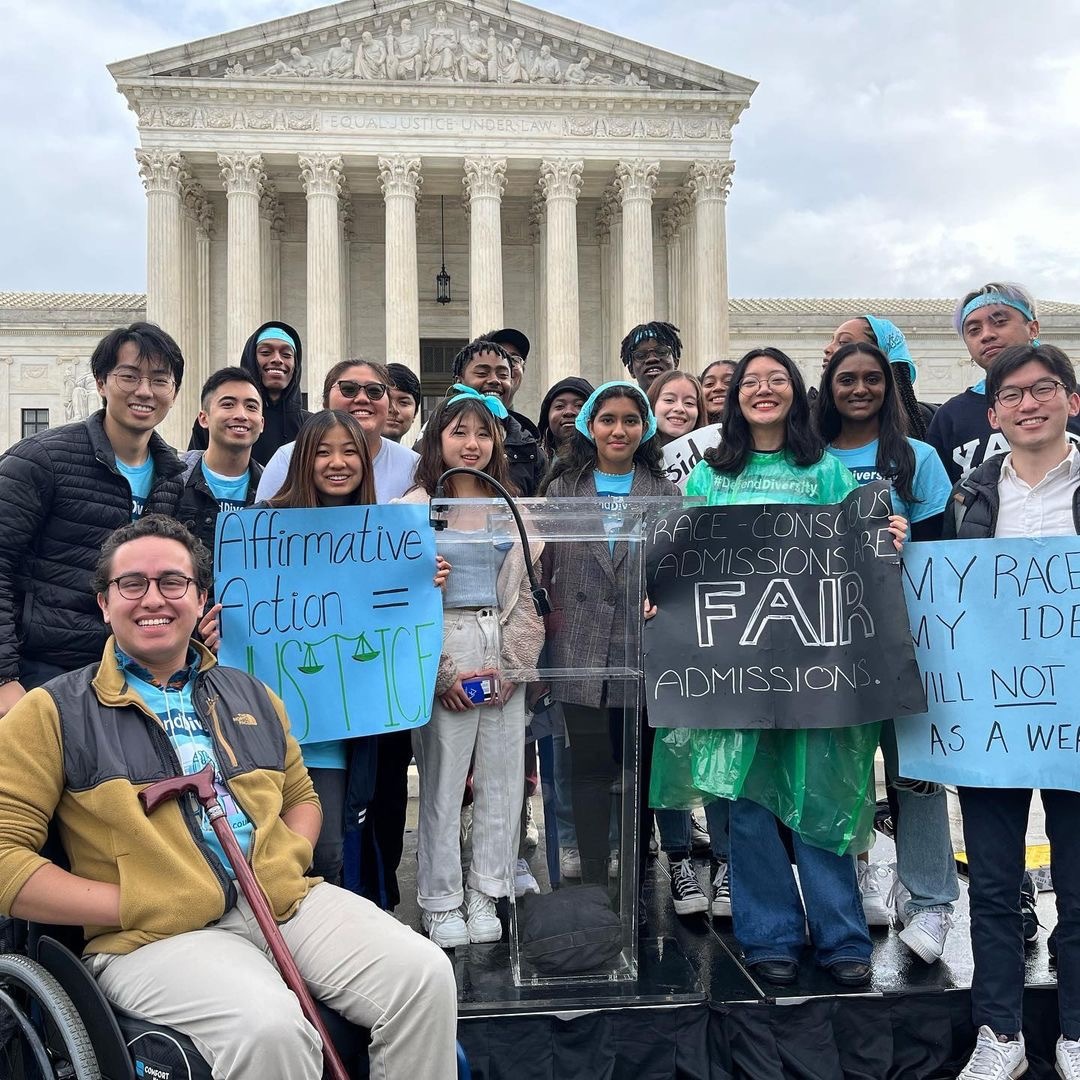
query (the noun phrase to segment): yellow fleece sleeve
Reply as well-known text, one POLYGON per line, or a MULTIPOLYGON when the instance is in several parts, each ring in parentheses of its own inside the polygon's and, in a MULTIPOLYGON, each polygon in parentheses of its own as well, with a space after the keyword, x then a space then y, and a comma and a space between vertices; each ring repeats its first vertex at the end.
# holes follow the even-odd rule
POLYGON ((28 879, 48 861, 38 854, 46 839, 49 825, 64 791, 64 773, 59 721, 52 698, 45 690, 32 690, 0 719, 0 914, 9 915, 11 906, 28 879))
POLYGON ((300 745, 292 735, 289 720, 282 700, 267 687, 267 692, 284 730, 286 740, 285 773, 282 813, 287 812, 295 806, 307 803, 322 807, 303 760, 300 745))

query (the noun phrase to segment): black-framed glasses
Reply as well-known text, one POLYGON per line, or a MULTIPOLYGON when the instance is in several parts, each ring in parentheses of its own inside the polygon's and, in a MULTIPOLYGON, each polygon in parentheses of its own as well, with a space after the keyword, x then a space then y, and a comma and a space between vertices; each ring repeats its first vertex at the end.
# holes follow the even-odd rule
POLYGON ((1065 389, 1065 385, 1056 379, 1046 378, 1026 387, 1007 386, 997 392, 994 399, 996 404, 1008 408, 1018 407, 1023 400, 1024 395, 1029 393, 1033 400, 1043 402, 1051 400, 1056 394, 1058 388, 1065 389))
POLYGON ((175 381, 172 376, 164 375, 145 376, 132 371, 118 370, 114 369, 109 375, 117 386, 127 392, 136 391, 145 380, 153 392, 162 394, 167 393, 175 387, 175 381))
POLYGON ((166 572, 154 578, 141 573, 132 573, 119 576, 109 581, 108 586, 115 584, 121 596, 129 600, 138 600, 145 596, 151 582, 155 583, 161 596, 167 599, 178 600, 185 596, 194 579, 178 572, 166 572))
POLYGON ((665 346, 657 346, 651 348, 635 351, 631 353, 631 359, 636 362, 640 363, 652 358, 663 360, 670 358, 673 354, 673 350, 669 347, 665 346))
POLYGON ((514 354, 510 354, 509 358, 510 364, 512 369, 519 369, 524 372, 526 365, 525 359, 518 355, 514 354))
POLYGON ((355 398, 362 392, 372 402, 382 399, 386 394, 388 389, 385 384, 377 382, 362 383, 354 380, 338 380, 334 385, 342 397, 351 400, 355 398))
POLYGON ((741 379, 738 386, 739 394, 750 394, 756 392, 763 383, 771 390, 778 391, 788 388, 791 384, 791 379, 789 375, 777 372, 770 375, 764 380, 754 376, 746 376, 741 379))

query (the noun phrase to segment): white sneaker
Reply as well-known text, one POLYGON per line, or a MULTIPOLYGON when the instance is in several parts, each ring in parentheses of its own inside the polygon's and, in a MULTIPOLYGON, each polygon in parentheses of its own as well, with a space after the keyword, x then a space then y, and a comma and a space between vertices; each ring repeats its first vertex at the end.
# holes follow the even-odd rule
POLYGON ((531 797, 525 799, 526 819, 524 838, 524 846, 532 852, 537 848, 539 839, 538 829, 533 816, 532 801, 531 797))
POLYGON ((730 918, 732 914, 728 863, 721 861, 714 861, 715 870, 712 884, 713 888, 713 897, 711 907, 711 918, 730 918))
POLYGON ((889 906, 888 898, 892 888, 895 871, 893 864, 883 863, 860 864, 858 878, 865 918, 868 926, 890 926, 892 913, 889 906))
POLYGON ((997 1036, 989 1027, 984 1025, 979 1030, 975 1050, 956 1080, 1014 1080, 1028 1071, 1023 1034, 1019 1035, 1016 1041, 1000 1042, 997 1036))
POLYGON ((1057 1075, 1064 1080, 1080 1080, 1080 1040, 1067 1040, 1061 1036, 1056 1043, 1055 1064, 1057 1075))
POLYGON ((528 861, 524 858, 520 858, 516 861, 514 878, 515 896, 519 898, 528 893, 540 894, 540 888, 537 881, 531 871, 528 861))
MULTIPOLYGON (((953 924, 953 919, 950 914, 940 911, 917 911, 904 920, 904 927, 898 935, 900 941, 925 963, 930 964, 937 962, 942 956, 946 937, 953 924)), ((1079 1073, 1076 1080, 1080 1080, 1079 1073)))
POLYGON ((674 909, 677 915, 699 914, 709 910, 710 904, 698 881, 693 865, 689 859, 684 859, 670 865, 671 878, 670 887, 674 909))
POLYGON ((440 948, 448 949, 469 943, 469 933, 460 909, 444 911, 422 911, 422 927, 429 939, 440 948))
POLYGON ((496 912, 495 900, 479 891, 469 888, 465 892, 467 933, 468 941, 472 943, 488 943, 500 941, 502 935, 502 925, 496 912))
POLYGON ((560 877, 566 879, 575 879, 581 877, 581 867, 580 854, 578 848, 562 848, 560 854, 560 877))
POLYGON ((608 873, 609 879, 617 879, 619 875, 619 853, 618 849, 611 849, 608 865, 608 873))

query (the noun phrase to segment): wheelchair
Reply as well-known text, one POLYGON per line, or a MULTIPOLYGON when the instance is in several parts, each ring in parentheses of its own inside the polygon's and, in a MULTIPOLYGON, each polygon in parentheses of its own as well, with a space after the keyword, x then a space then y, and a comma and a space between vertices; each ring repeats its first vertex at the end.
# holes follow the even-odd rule
MULTIPOLYGON (((28 927, 25 952, 0 953, 0 1080, 212 1080, 211 1068, 186 1035, 112 1006, 80 959, 81 934, 69 927, 28 927)), ((319 1003, 323 1019, 352 1080, 365 1080, 369 1076, 367 1050, 370 1034, 319 1003)), ((457 1080, 471 1080, 471 1072, 460 1043, 457 1047, 457 1080)))

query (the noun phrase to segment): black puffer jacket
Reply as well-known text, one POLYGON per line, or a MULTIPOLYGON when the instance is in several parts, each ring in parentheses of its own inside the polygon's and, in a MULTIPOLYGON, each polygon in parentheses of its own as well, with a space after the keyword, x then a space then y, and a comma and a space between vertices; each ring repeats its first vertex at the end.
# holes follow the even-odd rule
MULTIPOLYGON (((128 482, 116 468, 114 452, 103 427, 104 409, 86 419, 46 431, 18 442, 0 458, 0 670, 0 677, 19 677, 22 655, 73 670, 99 659, 108 633, 89 584, 104 541, 116 528, 131 522, 132 494, 128 482)), ((156 432, 148 445, 154 461, 154 479, 144 512, 175 516, 182 487, 183 464, 156 432)))
MULTIPOLYGON (((281 446, 294 441, 300 428, 311 413, 302 408, 302 343, 298 333, 292 326, 279 320, 271 320, 258 327, 244 345, 239 365, 252 375, 260 389, 263 402, 264 430, 252 448, 252 460, 264 466, 281 446), (263 388, 256 353, 257 340, 260 334, 269 327, 277 327, 288 333, 296 343, 295 364, 291 381, 277 401, 272 401, 263 388)), ((187 450, 206 450, 208 446, 207 430, 200 425, 196 416, 187 450)))
MULTIPOLYGON (((209 487, 202 469, 203 451, 188 451, 183 454, 185 469, 183 475, 183 488, 176 515, 177 519, 198 539, 205 545, 208 551, 213 552, 216 522, 220 509, 219 502, 209 487)), ((248 487, 246 505, 250 506, 254 503, 259 480, 262 474, 262 467, 252 459, 249 464, 248 487)))
MULTIPOLYGON (((1000 502, 998 486, 1001 472, 1007 453, 1000 453, 984 461, 965 478, 954 484, 952 499, 944 510, 942 539, 981 539, 995 536, 1000 502)), ((1080 535, 1080 485, 1073 493, 1073 522, 1076 532, 1080 535)))
POLYGON ((541 480, 546 470, 546 457, 540 445, 532 422, 519 414, 511 413, 503 420, 505 451, 508 459, 510 476, 521 497, 531 497, 536 495, 541 480))

